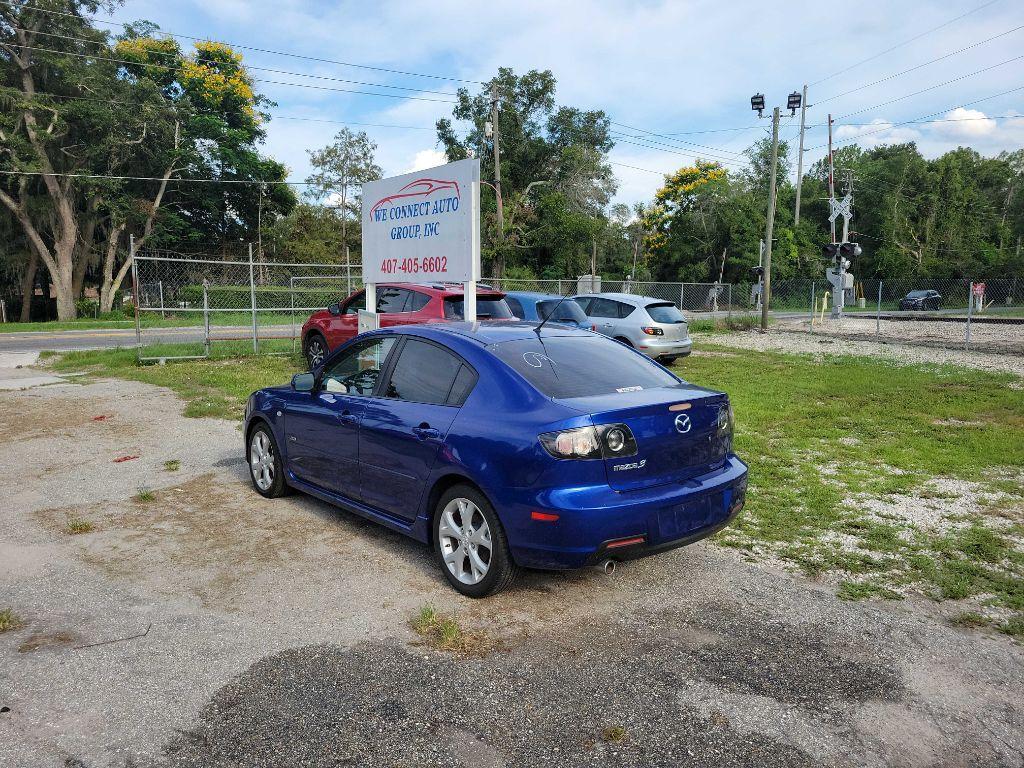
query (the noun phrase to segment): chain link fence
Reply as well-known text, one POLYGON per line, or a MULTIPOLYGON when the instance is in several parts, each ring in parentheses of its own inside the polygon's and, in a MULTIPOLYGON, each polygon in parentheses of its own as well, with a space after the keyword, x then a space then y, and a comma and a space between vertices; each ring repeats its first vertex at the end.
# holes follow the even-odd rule
POLYGON ((137 309, 136 328, 140 362, 209 357, 212 351, 248 353, 291 353, 297 350, 301 327, 311 313, 345 297, 362 285, 359 265, 291 263, 262 261, 184 258, 152 251, 135 254, 133 274, 137 309))
MULTIPOLYGON (((310 314, 344 298, 362 286, 360 265, 273 262, 253 259, 186 258, 165 252, 147 251, 136 254, 133 273, 138 309, 137 331, 140 361, 210 356, 212 350, 243 353, 291 353, 299 350, 301 327, 310 314)), ((843 318, 832 318, 832 287, 824 280, 773 280, 770 319, 775 330, 841 338, 1024 355, 1024 279, 935 280, 907 279, 857 281, 846 292, 843 318)), ((760 310, 759 285, 750 283, 721 283, 615 281, 586 277, 556 279, 485 279, 483 283, 504 291, 525 291, 564 295, 595 292, 624 292, 670 302, 695 318, 722 320, 756 315, 760 310)))

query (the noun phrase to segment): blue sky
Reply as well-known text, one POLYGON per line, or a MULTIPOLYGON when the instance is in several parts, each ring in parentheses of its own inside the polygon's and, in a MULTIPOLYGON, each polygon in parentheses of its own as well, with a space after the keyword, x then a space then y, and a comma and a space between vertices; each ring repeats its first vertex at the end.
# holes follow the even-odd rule
MULTIPOLYGON (((652 197, 661 175, 701 157, 721 159, 736 168, 743 148, 770 131, 770 120, 758 120, 748 105, 751 94, 764 91, 769 105, 784 105, 787 93, 810 84, 806 166, 825 155, 827 113, 840 117, 835 129, 837 142, 861 136, 861 144, 914 140, 928 157, 965 144, 987 155, 1024 146, 1024 119, 987 119, 996 116, 1024 114, 1024 89, 995 98, 986 98, 1024 85, 1024 57, 1024 30, 1024 8, 1018 0, 811 2, 765 3, 761 0, 640 2, 522 0, 490 9, 478 2, 392 0, 382 3, 281 0, 129 0, 109 18, 121 22, 147 18, 169 32, 320 58, 436 76, 416 77, 243 50, 247 64, 298 74, 251 73, 257 78, 291 84, 257 83, 258 89, 278 103, 264 150, 287 164, 293 180, 303 181, 309 169, 305 150, 327 145, 340 125, 316 120, 403 126, 398 128, 360 126, 378 145, 377 159, 388 176, 441 163, 433 127, 437 118, 451 114, 450 94, 460 83, 435 77, 486 80, 500 67, 551 69, 557 78, 559 103, 606 110, 616 122, 619 143, 610 155, 619 181, 618 201, 631 202, 652 197), (441 92, 423 93, 305 78, 301 74, 441 92), (375 97, 321 89, 346 88, 416 96, 423 100, 375 97), (947 122, 893 125, 926 116, 947 122), (836 76, 830 75, 881 54, 836 76), (642 134, 623 125, 662 135, 642 134)), ((799 118, 785 119, 782 138, 794 138, 799 118)))

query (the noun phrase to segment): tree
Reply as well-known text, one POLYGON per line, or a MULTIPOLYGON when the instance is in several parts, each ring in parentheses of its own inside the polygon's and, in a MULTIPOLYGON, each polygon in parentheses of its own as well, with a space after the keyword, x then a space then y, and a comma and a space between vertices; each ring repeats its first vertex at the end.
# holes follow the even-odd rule
MULTIPOLYGON (((222 244, 241 231, 251 231, 263 204, 258 185, 182 184, 173 180, 178 176, 223 180, 282 181, 285 167, 260 157, 254 146, 263 138, 261 107, 269 102, 254 94, 240 57, 219 43, 198 43, 192 55, 184 55, 173 40, 156 38, 153 24, 130 25, 112 47, 106 32, 93 29, 86 17, 103 4, 90 0, 65 0, 52 4, 59 15, 44 14, 33 4, 18 1, 0 7, 0 99, 11 106, 0 114, 0 169, 10 172, 0 180, 0 202, 16 221, 38 262, 46 268, 56 293, 58 318, 74 318, 76 301, 88 273, 102 262, 101 301, 106 311, 131 265, 123 254, 128 234, 135 234, 137 242, 220 233, 222 244)), ((270 210, 287 211, 295 201, 291 191, 279 185, 271 193, 270 210)))
POLYGON ((307 150, 314 173, 307 177, 307 194, 317 200, 337 195, 342 231, 342 247, 348 245, 347 226, 350 216, 358 216, 362 184, 381 178, 382 170, 375 162, 376 144, 370 140, 365 132, 354 132, 344 127, 335 135, 333 144, 318 150, 307 150))
POLYGON ((461 137, 449 118, 437 121, 437 136, 450 162, 471 156, 480 158, 483 180, 494 178, 492 139, 486 134, 485 123, 490 121, 492 85, 499 95, 498 130, 500 138, 502 190, 505 219, 499 223, 494 196, 483 198, 484 232, 483 256, 491 262, 494 277, 503 277, 507 265, 527 268, 535 274, 549 274, 556 268, 580 268, 605 223, 603 212, 615 190, 615 181, 606 156, 612 146, 609 117, 602 111, 586 111, 555 104, 556 81, 551 71, 531 71, 518 77, 511 68, 500 68, 496 77, 471 96, 467 88, 459 89, 453 117, 471 125, 461 137))

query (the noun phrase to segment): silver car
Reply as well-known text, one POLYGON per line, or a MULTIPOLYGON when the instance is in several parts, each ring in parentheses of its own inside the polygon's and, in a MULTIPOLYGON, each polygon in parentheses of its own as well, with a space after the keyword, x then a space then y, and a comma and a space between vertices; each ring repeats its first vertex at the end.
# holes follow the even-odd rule
POLYGON ((594 325, 596 331, 628 345, 661 362, 670 363, 676 359, 690 354, 693 344, 688 332, 688 320, 672 302, 651 297, 620 293, 580 294, 574 298, 594 325))

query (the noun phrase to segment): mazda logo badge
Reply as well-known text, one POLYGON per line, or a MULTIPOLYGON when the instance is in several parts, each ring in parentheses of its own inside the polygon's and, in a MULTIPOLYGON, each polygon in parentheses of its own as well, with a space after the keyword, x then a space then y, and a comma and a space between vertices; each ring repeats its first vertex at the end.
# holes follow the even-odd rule
POLYGON ((684 413, 676 416, 675 421, 675 427, 678 432, 682 434, 685 434, 689 432, 692 426, 690 417, 684 413))

